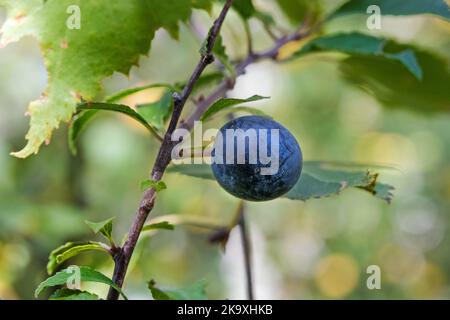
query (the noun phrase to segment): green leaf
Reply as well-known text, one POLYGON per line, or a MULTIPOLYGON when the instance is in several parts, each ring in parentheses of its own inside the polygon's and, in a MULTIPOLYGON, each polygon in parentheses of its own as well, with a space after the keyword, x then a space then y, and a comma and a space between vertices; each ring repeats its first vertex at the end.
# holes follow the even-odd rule
POLYGON ((256 12, 256 10, 252 2, 252 0, 235 0, 232 5, 233 9, 244 19, 248 19, 252 17, 256 12))
POLYGON ((302 22, 307 18, 311 19, 312 21, 316 20, 322 11, 321 5, 319 1, 303 0, 276 0, 279 6, 282 10, 284 14, 288 17, 290 21, 297 25, 298 25, 302 22))
POLYGON ((79 242, 69 242, 57 248, 51 252, 49 256, 49 260, 47 266, 47 271, 49 275, 53 274, 57 267, 65 261, 83 252, 95 250, 104 252, 109 253, 106 245, 98 242, 86 241, 81 241, 79 242))
POLYGON ((69 148, 73 155, 77 155, 77 150, 76 143, 81 133, 86 127, 88 124, 98 112, 98 110, 88 110, 74 117, 73 121, 68 130, 68 142, 69 148))
POLYGON ((443 0, 407 0, 409 1, 401 0, 351 0, 346 3, 337 10, 330 18, 345 16, 351 14, 367 14, 368 6, 375 5, 379 6, 383 15, 408 15, 431 14, 450 20, 450 11, 447 3, 443 0))
POLYGON ((100 233, 106 238, 113 244, 114 243, 112 237, 113 222, 114 218, 111 218, 97 223, 88 221, 86 220, 85 222, 88 227, 96 234, 100 233))
POLYGON ((192 0, 192 4, 194 8, 201 9, 205 10, 210 13, 212 10, 213 4, 213 0, 192 0))
POLYGON ((120 293, 126 300, 127 298, 119 287, 110 279, 101 273, 89 267, 83 266, 72 266, 65 269, 46 279, 46 280, 39 284, 38 288, 35 291, 35 297, 37 298, 46 288, 63 285, 70 283, 75 277, 79 276, 81 281, 102 283, 110 286, 120 292, 120 293))
POLYGON ((99 243, 91 242, 87 242, 89 243, 82 244, 72 247, 71 248, 56 256, 56 261, 59 265, 60 264, 65 261, 72 257, 73 257, 83 252, 95 250, 107 252, 106 248, 99 243))
MULTIPOLYGON (((312 161, 303 163, 303 170, 300 179, 290 192, 282 196, 293 200, 301 200, 305 201, 310 199, 326 197, 339 194, 342 191, 349 188, 356 188, 364 190, 389 203, 392 199, 392 187, 378 182, 378 174, 374 174, 368 171, 360 171, 361 167, 357 164, 353 167, 347 163, 342 168, 338 164, 324 163, 312 161)), ((215 180, 210 165, 177 165, 169 168, 167 172, 178 173, 189 176, 206 179, 215 180)))
POLYGON ((223 38, 220 36, 218 36, 215 43, 213 50, 214 56, 218 59, 233 78, 235 77, 235 69, 227 53, 226 54, 226 49, 223 43, 223 38))
POLYGON ((179 91, 177 87, 171 85, 166 83, 155 83, 157 84, 152 84, 125 89, 114 94, 110 96, 105 99, 105 102, 110 103, 114 103, 118 102, 124 98, 139 92, 155 88, 166 88, 170 90, 171 91, 175 92, 179 91))
MULTIPOLYGON (((448 62, 444 59, 426 51, 414 47, 415 54, 423 72, 423 80, 419 81, 400 65, 392 61, 375 57, 361 56, 354 56, 341 61, 340 65, 340 69, 346 81, 373 96, 385 106, 389 108, 401 108, 416 112, 428 114, 432 112, 446 112, 450 111, 450 90, 447 89, 450 82, 450 70, 448 62)), ((400 46, 397 50, 404 50, 405 48, 400 46)))
POLYGON ((178 289, 162 289, 157 287, 155 282, 156 281, 152 280, 148 283, 148 287, 150 290, 155 301, 156 300, 207 300, 206 292, 205 290, 206 284, 203 280, 199 282, 187 287, 178 289))
POLYGON ((156 192, 159 192, 163 190, 167 189, 167 188, 166 184, 162 181, 146 180, 145 180, 141 182, 141 190, 142 192, 148 189, 154 188, 156 192))
POLYGON ((39 99, 30 103, 28 113, 31 117, 29 130, 26 136, 27 144, 21 151, 12 154, 18 157, 24 158, 38 151, 41 145, 50 141, 53 131, 58 128, 61 122, 68 122, 76 110, 76 105, 83 101, 92 101, 101 91, 100 82, 115 72, 127 74, 132 66, 137 65, 140 56, 148 53, 151 41, 157 29, 164 27, 172 36, 177 37, 179 21, 188 21, 193 7, 210 9, 210 2, 203 0, 138 0, 116 1, 100 0, 96 1, 86 0, 49 0, 44 2, 40 0, 0 0, 0 6, 7 8, 7 19, 2 28, 2 36, 0 48, 25 36, 32 36, 39 42, 49 76, 47 87, 39 99), (71 5, 77 5, 81 14, 79 29, 74 23, 69 29, 66 22, 76 22, 76 14, 66 12, 71 5))
POLYGON ((253 115, 257 115, 269 118, 271 118, 271 117, 259 109, 251 107, 241 106, 240 107, 236 107, 229 109, 222 109, 224 110, 218 112, 214 115, 208 118, 209 119, 214 118, 214 116, 218 115, 227 114, 231 114, 229 113, 235 114, 239 112, 241 112, 253 115))
MULTIPOLYGON (((72 122, 69 128, 68 137, 68 143, 72 154, 76 155, 77 152, 76 143, 81 133, 86 127, 92 118, 97 114, 99 110, 87 110, 74 117, 72 122)), ((119 101, 126 97, 142 91, 150 89, 155 88, 165 87, 175 92, 178 88, 166 83, 157 83, 148 85, 135 87, 126 89, 118 92, 106 98, 105 101, 107 103, 114 103, 119 101)))
POLYGON ((376 196, 390 203, 392 199, 392 195, 390 192, 393 188, 384 184, 381 188, 377 182, 378 174, 373 174, 368 171, 349 171, 347 165, 344 169, 326 163, 314 162, 304 163, 304 168, 298 183, 283 197, 294 200, 301 200, 305 201, 312 198, 320 198, 338 194, 344 190, 350 188, 360 188, 371 193, 376 196), (389 194, 385 192, 379 192, 383 189, 389 189, 389 194))
POLYGON ((170 230, 174 230, 175 226, 167 221, 161 221, 163 222, 154 223, 146 225, 143 227, 142 231, 156 230, 159 229, 170 230))
MULTIPOLYGON (((211 230, 217 230, 222 229, 226 226, 215 219, 210 217, 197 215, 178 214, 169 215, 159 216, 150 220, 147 226, 153 225, 157 225, 161 223, 168 223, 173 226, 183 226, 181 225, 192 227, 211 230)), ((147 227, 145 225, 144 229, 147 227)))
POLYGON ((275 19, 269 14, 268 13, 257 10, 255 14, 254 15, 263 25, 267 26, 271 26, 276 25, 275 19))
POLYGON ((206 120, 207 119, 213 115, 226 108, 227 108, 244 103, 257 101, 265 99, 267 99, 270 97, 264 97, 257 95, 252 96, 246 99, 224 98, 217 101, 202 115, 201 120, 202 121, 206 120))
POLYGON ((161 139, 155 128, 154 128, 138 113, 131 108, 125 105, 106 103, 89 103, 85 104, 80 104, 77 108, 78 111, 89 110, 101 110, 118 112, 126 115, 132 118, 137 121, 141 124, 152 134, 159 139, 161 139))
POLYGON ((159 0, 133 0, 143 4, 142 13, 151 21, 158 26, 161 26, 165 28, 173 38, 178 39, 179 37, 179 22, 182 21, 186 22, 190 17, 192 12, 192 8, 202 9, 210 11, 213 0, 167 0, 163 1, 159 0))
MULTIPOLYGON (((259 10, 254 5, 252 0, 234 0, 232 7, 244 21, 245 21, 253 17, 259 20, 264 24, 269 25, 274 25, 275 21, 272 16, 266 13, 259 10)), ((224 0, 221 1, 224 3, 224 0)))
MULTIPOLYGON (((216 58, 220 61, 225 68, 230 74, 234 79, 235 76, 235 69, 232 62, 231 61, 226 52, 226 49, 223 43, 223 39, 219 34, 216 38, 213 49, 213 53, 216 58)), ((211 29, 208 34, 208 35, 204 41, 199 51, 201 55, 206 55, 208 50, 208 46, 210 38, 211 29)))
POLYGON ((419 80, 422 80, 423 76, 422 70, 413 50, 406 48, 400 51, 392 52, 388 51, 389 46, 392 42, 388 40, 354 32, 355 33, 338 34, 321 37, 315 39, 309 42, 299 51, 292 56, 295 57, 299 57, 308 53, 321 52, 327 52, 331 51, 336 52, 340 52, 352 55, 365 56, 370 56, 387 59, 401 64, 412 74, 419 80))
MULTIPOLYGON (((208 86, 213 85, 217 83, 221 80, 223 79, 223 73, 221 72, 209 72, 211 73, 206 73, 201 76, 196 82, 193 89, 193 93, 204 88, 208 86)), ((179 86, 184 87, 186 84, 186 82, 179 86)))
POLYGON ((86 291, 76 290, 72 290, 67 288, 63 288, 55 291, 49 298, 49 300, 100 300, 98 296, 95 294, 86 291))
POLYGON ((159 131, 164 131, 164 125, 170 114, 173 108, 173 104, 172 91, 167 91, 162 97, 161 99, 155 102, 146 104, 142 104, 137 106, 137 111, 146 121, 148 123, 159 131))

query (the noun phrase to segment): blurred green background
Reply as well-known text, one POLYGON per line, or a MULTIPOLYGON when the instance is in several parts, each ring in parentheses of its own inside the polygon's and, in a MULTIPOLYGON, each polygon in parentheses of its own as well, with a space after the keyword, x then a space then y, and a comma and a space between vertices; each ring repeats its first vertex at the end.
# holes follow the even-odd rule
MULTIPOLYGON (((304 203, 282 199, 264 203, 248 203, 247 213, 252 241, 256 299, 304 299, 327 298, 350 299, 382 299, 450 298, 450 240, 448 233, 450 222, 450 118, 448 113, 429 114, 382 107, 374 98, 342 80, 338 66, 340 55, 321 55, 308 57, 288 64, 261 63, 250 67, 229 95, 244 98, 258 93, 272 98, 255 104, 290 129, 300 142, 306 160, 356 161, 391 165, 396 169, 382 171, 382 179, 396 187, 394 202, 389 205, 359 190, 347 190, 338 196, 304 203), (368 290, 366 268, 370 265, 380 265, 382 273, 382 290, 368 290)), ((8 155, 23 146, 29 120, 24 115, 28 102, 37 98, 45 88, 47 75, 36 42, 30 37, 0 50, 0 299, 31 299, 35 288, 46 276, 45 266, 49 252, 65 242, 93 238, 83 220, 98 221, 115 216, 114 235, 119 241, 129 227, 141 195, 139 183, 148 176, 158 146, 143 129, 121 116, 103 113, 82 134, 78 158, 71 156, 66 143, 66 126, 59 129, 49 146, 42 148, 39 154, 22 161, 8 155)), ((163 285, 177 287, 206 279, 208 296, 213 299, 245 298, 245 279, 239 234, 234 230, 224 253, 218 246, 207 243, 208 233, 179 226, 173 231, 162 231, 141 241, 127 278, 125 289, 130 298, 151 299, 145 282, 153 278, 163 285)), ((158 32, 149 57, 141 57, 140 68, 133 68, 129 77, 117 74, 104 81, 105 93, 142 83, 184 81, 197 61, 201 41, 184 25, 178 42, 172 40, 164 30, 158 32)), ((168 174, 164 179, 169 189, 159 194, 153 215, 179 214, 198 215, 226 224, 231 220, 238 202, 219 188, 215 182, 168 174)), ((382 30, 375 32, 437 52, 448 62, 450 58, 450 24, 429 17, 385 18, 382 30)), ((223 31, 229 54, 237 58, 245 54, 245 39, 239 18, 232 12, 223 31)), ((113 263, 105 254, 84 253, 68 262, 74 264, 95 266, 110 277, 113 263)), ((364 17, 353 17, 326 25, 325 31, 357 30, 367 33, 364 17)), ((258 22, 250 21, 258 49, 269 47, 271 42, 258 22)), ((163 92, 151 90, 131 97, 125 103, 147 102, 157 99, 163 92)), ((198 11, 193 18, 201 32, 210 24, 212 18, 198 11)), ((288 28, 292 28, 283 16, 267 1, 258 1, 288 28)), ((102 294, 108 289, 102 285, 83 284, 83 288, 102 294)), ((340 1, 325 1, 329 10, 340 1)), ((218 126, 226 120, 219 119, 210 125, 218 126)), ((4 12, 0 11, 0 23, 4 22, 4 12)))

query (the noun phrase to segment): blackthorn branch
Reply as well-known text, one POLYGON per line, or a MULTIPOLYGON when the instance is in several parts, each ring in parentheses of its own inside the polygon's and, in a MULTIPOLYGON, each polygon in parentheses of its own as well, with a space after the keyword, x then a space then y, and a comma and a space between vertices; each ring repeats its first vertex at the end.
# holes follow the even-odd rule
MULTIPOLYGON (((187 119, 179 122, 182 111, 193 90, 194 86, 206 67, 214 61, 213 52, 214 45, 217 39, 226 16, 234 0, 227 0, 219 16, 215 21, 208 34, 205 47, 203 51, 200 59, 181 95, 174 95, 174 106, 169 125, 161 145, 150 176, 153 181, 160 181, 165 171, 171 160, 171 153, 175 143, 171 140, 171 136, 177 127, 192 130, 195 121, 199 120, 203 113, 217 100, 225 96, 228 91, 234 88, 236 78, 229 77, 225 78, 211 94, 203 99, 199 99, 195 109, 187 119)), ((156 190, 152 188, 145 191, 141 200, 139 208, 128 233, 128 235, 122 248, 118 248, 114 255, 115 266, 113 276, 113 280, 120 289, 122 287, 130 260, 140 235, 143 226, 149 214, 154 206, 156 195, 156 190)), ((301 40, 310 34, 315 29, 305 26, 291 34, 285 35, 277 39, 272 47, 259 53, 250 51, 245 59, 235 65, 235 77, 245 74, 247 67, 252 64, 267 59, 271 59, 276 61, 280 50, 283 46, 291 42, 301 40)), ((107 300, 117 300, 119 296, 119 292, 110 287, 107 300)))
MULTIPOLYGON (((174 106, 170 122, 157 156, 151 175, 151 179, 158 182, 162 177, 166 168, 170 162, 171 151, 173 147, 173 143, 171 140, 171 136, 178 124, 178 122, 185 104, 192 92, 194 86, 204 70, 208 65, 214 61, 212 53, 215 44, 226 16, 234 0, 227 0, 219 16, 215 21, 208 35, 206 42, 205 49, 201 56, 200 60, 190 78, 181 95, 174 95, 174 106)), ((152 188, 144 192, 139 208, 132 225, 129 231, 128 236, 122 248, 114 256, 115 265, 113 279, 118 287, 122 287, 129 263, 143 226, 150 212, 153 208, 156 195, 156 190, 152 188)), ((119 292, 111 287, 108 294, 108 300, 117 300, 119 296, 119 292)))

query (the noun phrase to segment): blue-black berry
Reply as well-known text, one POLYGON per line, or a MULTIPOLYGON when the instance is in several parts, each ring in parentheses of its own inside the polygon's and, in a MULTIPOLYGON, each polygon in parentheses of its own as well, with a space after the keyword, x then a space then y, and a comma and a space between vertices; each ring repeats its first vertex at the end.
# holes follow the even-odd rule
POLYGON ((239 198, 252 201, 263 201, 275 199, 288 192, 297 182, 300 176, 302 168, 302 153, 299 145, 295 138, 285 127, 273 120, 262 116, 245 116, 233 120, 224 125, 217 135, 212 155, 213 159, 212 170, 217 181, 229 193, 239 198))

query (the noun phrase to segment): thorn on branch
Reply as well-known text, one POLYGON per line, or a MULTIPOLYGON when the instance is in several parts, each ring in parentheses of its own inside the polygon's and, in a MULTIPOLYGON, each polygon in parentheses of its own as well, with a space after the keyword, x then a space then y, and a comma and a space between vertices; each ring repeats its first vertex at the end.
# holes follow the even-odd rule
POLYGON ((227 78, 226 80, 226 84, 227 88, 231 89, 234 88, 236 81, 234 78, 227 78))
POLYGON ((228 228, 224 227, 217 230, 209 236, 208 241, 212 244, 219 244, 224 251, 229 238, 231 230, 228 228))
POLYGON ((139 210, 141 212, 150 212, 153 208, 154 204, 155 192, 153 188, 152 189, 148 189, 144 195, 144 198, 140 205, 139 210))
POLYGON ((172 95, 173 101, 175 106, 176 105, 180 103, 182 99, 181 95, 177 92, 174 92, 172 95))
POLYGON ((215 59, 213 54, 209 53, 204 56, 205 62, 207 64, 211 64, 213 63, 215 59))
POLYGON ((111 248, 111 252, 113 260, 117 263, 118 262, 119 262, 123 255, 123 252, 121 247, 114 247, 116 248, 111 248))

